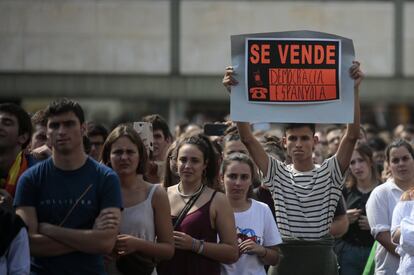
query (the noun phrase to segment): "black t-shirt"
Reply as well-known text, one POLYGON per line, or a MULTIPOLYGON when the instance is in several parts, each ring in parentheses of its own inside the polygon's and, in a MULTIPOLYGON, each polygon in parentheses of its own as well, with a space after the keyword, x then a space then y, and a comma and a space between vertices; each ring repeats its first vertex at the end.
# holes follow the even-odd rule
POLYGON ((346 209, 347 211, 345 204, 345 203, 343 195, 339 200, 335 211, 334 216, 335 217, 343 215, 347 214, 346 213, 346 209))
MULTIPOLYGON (((361 230, 358 224, 358 221, 355 222, 350 224, 347 233, 343 236, 343 240, 350 243, 354 245, 365 246, 372 246, 374 242, 374 239, 371 234, 369 230, 361 230)), ((356 186, 351 187, 350 189, 346 188, 343 189, 343 194, 345 198, 348 209, 362 209, 361 215, 366 216, 366 211, 365 209, 366 203, 371 193, 372 192, 363 193, 358 190, 356 186)))

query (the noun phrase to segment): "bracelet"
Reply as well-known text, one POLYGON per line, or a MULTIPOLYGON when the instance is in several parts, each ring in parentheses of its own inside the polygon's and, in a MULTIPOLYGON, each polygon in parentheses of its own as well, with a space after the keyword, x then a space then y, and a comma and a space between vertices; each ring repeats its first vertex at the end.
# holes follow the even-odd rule
POLYGON ((204 249, 204 240, 199 240, 200 244, 199 248, 197 252, 197 254, 202 254, 204 249))
POLYGON ((264 258, 266 257, 267 253, 267 249, 268 248, 264 247, 265 251, 264 255, 260 256, 259 257, 263 259, 264 258))
POLYGON ((192 238, 192 246, 191 250, 194 252, 196 252, 196 242, 195 238, 192 238))

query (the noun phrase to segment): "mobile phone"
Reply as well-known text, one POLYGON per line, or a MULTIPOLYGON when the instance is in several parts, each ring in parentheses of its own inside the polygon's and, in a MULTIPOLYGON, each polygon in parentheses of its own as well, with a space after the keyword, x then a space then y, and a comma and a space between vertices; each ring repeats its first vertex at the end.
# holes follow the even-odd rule
POLYGON ((208 136, 223 136, 228 126, 226 124, 222 123, 208 123, 204 125, 204 134, 208 136))
POLYGON ((153 134, 152 123, 148 122, 133 122, 133 127, 135 130, 139 135, 147 151, 148 155, 153 151, 153 134))

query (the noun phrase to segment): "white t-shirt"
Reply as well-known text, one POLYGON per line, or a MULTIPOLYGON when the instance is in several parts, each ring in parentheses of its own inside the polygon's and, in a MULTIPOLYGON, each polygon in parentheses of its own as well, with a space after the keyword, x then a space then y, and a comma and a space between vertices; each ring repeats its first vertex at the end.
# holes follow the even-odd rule
POLYGON ((262 181, 264 186, 268 188, 272 195, 275 206, 276 221, 282 237, 292 237, 304 240, 318 240, 328 234, 338 202, 342 195, 342 186, 344 178, 341 172, 336 156, 326 159, 320 166, 316 165, 311 171, 301 172, 294 169, 293 165, 287 165, 269 156, 269 161, 267 173, 262 181))
POLYGON ((392 221, 391 232, 392 235, 399 227, 401 233, 400 237, 400 241, 397 247, 396 251, 400 256, 400 263, 396 274, 405 275, 409 275, 414 274, 414 201, 399 201, 394 210, 392 221))
MULTIPOLYGON (((280 244, 282 240, 271 211, 267 205, 261 202, 251 199, 252 204, 248 210, 241 212, 235 212, 235 221, 237 230, 238 242, 239 244, 248 238, 252 239, 257 243, 263 246, 272 246, 280 244)), ((237 275, 241 274, 246 275, 266 275, 264 265, 257 255, 242 254, 236 263, 227 265, 222 263, 221 274, 231 275, 237 275)))
MULTIPOLYGON (((376 238, 377 234, 381 232, 391 232, 392 215, 395 207, 399 200, 403 192, 395 183, 393 179, 388 179, 386 182, 380 185, 373 190, 367 202, 366 207, 367 216, 373 237, 376 238)), ((382 275, 388 274, 395 275, 399 265, 399 259, 390 253, 378 242, 375 258, 375 274, 382 275)))

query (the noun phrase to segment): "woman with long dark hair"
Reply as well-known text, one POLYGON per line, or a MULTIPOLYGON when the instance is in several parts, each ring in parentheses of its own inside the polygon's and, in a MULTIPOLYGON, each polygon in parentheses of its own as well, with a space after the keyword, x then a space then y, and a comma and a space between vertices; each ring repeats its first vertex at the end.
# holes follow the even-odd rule
POLYGON ((177 169, 177 146, 178 142, 176 139, 169 147, 166 154, 166 160, 164 172, 163 183, 164 188, 166 189, 171 186, 178 184, 179 180, 179 177, 177 169))
POLYGON ((375 241, 371 234, 365 208, 366 203, 372 191, 379 183, 379 176, 374 162, 372 156, 373 154, 371 149, 367 144, 359 143, 354 149, 350 163, 349 174, 343 190, 343 194, 347 205, 347 215, 349 222, 349 229, 341 239, 336 242, 335 249, 337 253, 340 266, 340 274, 346 275, 351 274, 360 275, 363 271, 372 246, 375 241))
POLYGON ((159 274, 202 275, 200 274, 216 275, 220 274, 220 263, 234 263, 238 258, 238 253, 233 212, 224 194, 216 191, 217 186, 217 164, 212 146, 208 138, 200 133, 182 139, 177 146, 177 169, 180 179, 179 184, 168 187, 168 197, 170 202, 173 221, 175 225, 174 240, 176 251, 174 256, 171 260, 160 263, 158 270, 159 274), (218 242, 217 235, 220 241, 218 242))

